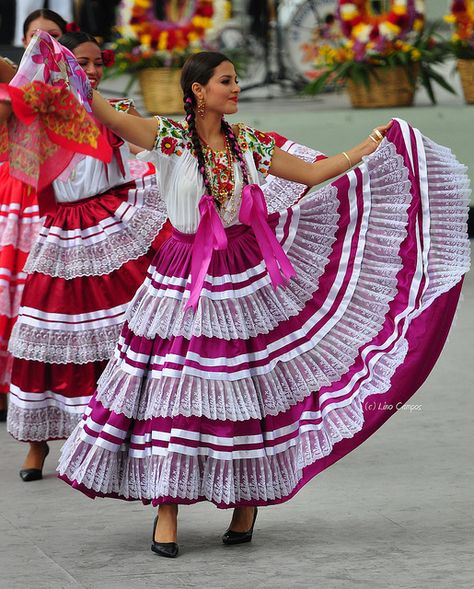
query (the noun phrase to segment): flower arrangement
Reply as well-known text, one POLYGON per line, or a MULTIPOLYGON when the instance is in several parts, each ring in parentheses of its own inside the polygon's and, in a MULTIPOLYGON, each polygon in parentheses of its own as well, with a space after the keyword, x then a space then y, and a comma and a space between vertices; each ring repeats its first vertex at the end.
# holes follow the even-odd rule
MULTIPOLYGON (((115 28, 118 35, 111 48, 115 53, 115 65, 108 73, 108 77, 129 74, 133 75, 144 68, 158 68, 162 67, 175 68, 181 67, 188 56, 192 53, 200 50, 202 41, 207 31, 213 27, 214 0, 196 0, 191 11, 176 14, 177 21, 165 20, 159 20, 155 17, 153 0, 124 0, 120 6, 121 24, 115 28)), ((178 4, 170 0, 170 3, 162 2, 162 10, 165 10, 164 4, 178 4)), ((166 12, 162 16, 167 17, 166 12)))
POLYGON ((368 87, 377 82, 381 68, 404 67, 414 88, 418 80, 425 87, 432 102, 436 102, 432 83, 436 83, 454 94, 454 90, 432 66, 443 62, 450 52, 446 42, 436 33, 437 23, 425 30, 422 5, 413 0, 393 0, 390 12, 376 16, 370 12, 367 0, 340 0, 337 14, 341 25, 341 29, 346 38, 336 47, 326 46, 320 47, 319 60, 315 67, 324 72, 306 87, 306 91, 311 94, 319 93, 329 83, 339 86, 348 80, 368 87))
POLYGON ((474 6, 472 0, 453 0, 450 9, 450 14, 445 17, 445 21, 454 25, 454 30, 451 39, 451 48, 455 57, 459 59, 470 60, 474 59, 474 6))
POLYGON ((356 45, 364 46, 368 43, 381 50, 386 42, 405 39, 412 31, 419 32, 424 28, 424 22, 423 3, 412 0, 392 0, 390 11, 379 15, 373 13, 370 8, 370 3, 366 0, 340 0, 338 7, 338 15, 342 32, 348 39, 352 39, 356 45))

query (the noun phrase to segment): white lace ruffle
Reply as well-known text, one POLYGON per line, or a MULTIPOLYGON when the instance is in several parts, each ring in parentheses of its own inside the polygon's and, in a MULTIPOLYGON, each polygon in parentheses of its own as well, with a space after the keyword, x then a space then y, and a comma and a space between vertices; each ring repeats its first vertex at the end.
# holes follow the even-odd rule
POLYGON ((428 187, 430 214, 430 234, 431 244, 428 253, 428 264, 430 280, 423 296, 426 307, 439 296, 448 291, 470 267, 470 246, 467 231, 468 209, 471 192, 469 179, 466 166, 459 163, 450 149, 435 143, 430 138, 422 137, 427 160, 428 187))
POLYGON ((122 323, 110 326, 79 332, 48 330, 16 322, 9 343, 9 351, 16 358, 55 364, 84 364, 109 359, 112 355, 122 327, 122 323))
MULTIPOLYGON (((264 193, 268 211, 271 213, 284 210, 294 205, 297 200, 305 194, 308 189, 306 185, 288 181, 272 175, 268 175, 265 184, 261 187, 264 193)), ((289 153, 305 161, 312 162, 316 160, 316 157, 323 154, 320 152, 299 144, 293 144, 289 150, 289 153)))
POLYGON ((63 278, 67 280, 82 276, 94 276, 108 274, 116 270, 128 261, 136 259, 147 253, 154 239, 161 229, 167 218, 165 205, 157 188, 155 175, 146 176, 145 188, 131 188, 131 192, 141 191, 141 199, 143 203, 142 207, 135 206, 134 213, 127 215, 127 220, 117 219, 124 229, 113 233, 101 242, 91 245, 83 245, 66 248, 60 247, 46 237, 41 236, 32 247, 30 255, 25 265, 25 271, 29 273, 38 272, 51 276, 63 278))
POLYGON ((69 437, 83 416, 79 413, 69 413, 57 407, 52 406, 31 410, 32 409, 25 410, 10 402, 8 410, 7 423, 8 432, 16 439, 22 441, 45 441, 59 439, 65 439, 69 437))
POLYGON ((302 208, 295 238, 287 253, 298 275, 283 288, 274 289, 269 282, 247 296, 233 298, 230 288, 230 298, 217 300, 202 296, 196 313, 189 309, 184 311, 184 301, 169 296, 157 297, 157 290, 146 282, 137 293, 127 312, 127 318, 130 329, 136 334, 151 339, 158 335, 165 340, 173 336, 183 336, 187 338, 205 336, 228 340, 237 339, 248 339, 262 333, 268 333, 281 323, 298 314, 316 290, 329 258, 337 229, 337 206, 336 189, 329 185, 320 191, 316 197, 306 201, 302 208), (317 218, 321 221, 317 226, 308 221, 317 218))
MULTIPOLYGON (((397 293, 397 275, 401 267, 399 248, 406 235, 407 209, 411 198, 407 172, 401 157, 395 154, 393 144, 386 144, 367 163, 369 174, 385 172, 385 184, 375 181, 371 189, 372 206, 366 237, 366 254, 362 259, 357 286, 344 313, 330 330, 308 351, 291 360, 278 362, 274 359, 266 373, 235 381, 208 379, 186 374, 178 378, 162 375, 156 379, 150 372, 146 379, 126 373, 120 365, 127 359, 111 360, 98 382, 97 399, 110 410, 140 419, 181 415, 205 416, 211 419, 241 421, 275 415, 285 411, 315 391, 336 381, 347 371, 357 357, 360 346, 371 340, 381 329, 390 303, 397 293)), ((307 196, 301 205, 300 224, 297 229, 297 235, 302 232, 308 237, 316 222, 315 218, 305 220, 304 209, 319 198, 317 193, 307 196)), ((307 247, 299 252, 298 262, 311 256, 311 250, 307 247)), ((273 309, 266 310, 268 323, 272 321, 273 309)), ((119 347, 116 355, 128 353, 119 347)))
POLYGON ((0 247, 12 245, 16 248, 24 252, 29 252, 32 244, 38 235, 41 225, 39 217, 37 221, 31 222, 23 222, 16 216, 9 216, 6 218, 0 218, 0 247))
POLYGON ((127 499, 150 501, 162 497, 171 497, 189 500, 204 498, 217 504, 229 505, 243 501, 270 501, 289 497, 303 477, 303 469, 331 453, 335 443, 353 436, 362 429, 364 421, 363 402, 369 395, 385 393, 390 386, 390 380, 397 367, 403 362, 407 349, 406 340, 399 340, 397 348, 382 358, 374 368, 372 379, 364 382, 357 396, 345 407, 335 409, 323 416, 323 424, 311 429, 307 421, 290 446, 284 444, 282 451, 259 458, 223 460, 211 457, 171 453, 165 456, 130 457, 126 443, 116 452, 81 441, 81 422, 62 448, 58 469, 59 474, 99 494, 114 495, 127 499))
POLYGON ((4 316, 10 318, 17 317, 21 301, 22 294, 24 289, 24 280, 19 284, 0 287, 0 316, 4 316))

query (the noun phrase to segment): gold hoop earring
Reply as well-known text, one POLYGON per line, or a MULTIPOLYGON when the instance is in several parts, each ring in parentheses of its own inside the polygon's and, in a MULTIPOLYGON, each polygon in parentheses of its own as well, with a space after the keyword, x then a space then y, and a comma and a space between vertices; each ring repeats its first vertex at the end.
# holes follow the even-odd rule
POLYGON ((204 99, 200 99, 198 103, 198 108, 197 106, 198 113, 201 118, 204 118, 206 109, 205 107, 205 103, 204 99))

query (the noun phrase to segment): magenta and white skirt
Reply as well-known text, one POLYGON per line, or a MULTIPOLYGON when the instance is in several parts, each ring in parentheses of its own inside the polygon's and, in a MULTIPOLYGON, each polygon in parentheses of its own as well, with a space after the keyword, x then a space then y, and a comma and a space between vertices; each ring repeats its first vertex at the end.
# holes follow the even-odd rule
POLYGON ((255 234, 249 226, 240 225, 227 229, 227 250, 214 251, 196 311, 183 309, 190 293, 190 269, 194 236, 174 231, 154 258, 145 281, 130 304, 118 344, 81 421, 64 446, 58 470, 61 478, 90 497, 113 497, 150 503, 211 501, 220 507, 275 504, 287 500, 315 475, 359 445, 414 393, 432 369, 446 338, 469 262, 466 226, 469 184, 465 169, 446 148, 438 146, 402 121, 397 121, 379 149, 358 168, 288 208, 269 215, 268 222, 298 275, 283 288, 273 289, 255 234))

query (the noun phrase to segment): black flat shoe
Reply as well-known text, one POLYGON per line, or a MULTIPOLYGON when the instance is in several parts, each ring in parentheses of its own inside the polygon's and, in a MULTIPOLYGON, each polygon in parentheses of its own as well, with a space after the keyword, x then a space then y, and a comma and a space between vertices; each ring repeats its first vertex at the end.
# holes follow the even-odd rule
POLYGON ((222 539, 223 543, 227 545, 233 545, 245 543, 250 542, 252 539, 253 531, 259 508, 255 507, 253 522, 251 527, 248 531, 244 532, 236 532, 229 529, 223 534, 222 539))
POLYGON ((48 444, 46 444, 46 449, 43 460, 43 463, 40 469, 32 468, 26 469, 22 469, 18 472, 21 478, 24 482, 30 482, 40 480, 44 477, 42 471, 44 464, 45 460, 50 450, 48 444))
POLYGON ((158 521, 158 517, 157 515, 154 521, 152 540, 151 550, 160 556, 168 558, 177 558, 179 550, 178 544, 174 542, 164 543, 155 541, 155 536, 156 528, 158 521))

